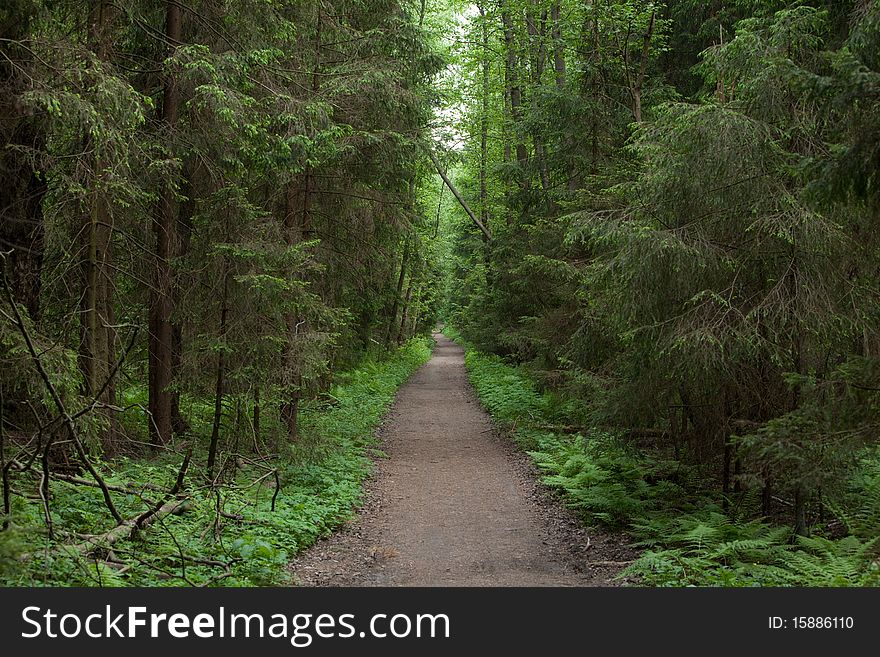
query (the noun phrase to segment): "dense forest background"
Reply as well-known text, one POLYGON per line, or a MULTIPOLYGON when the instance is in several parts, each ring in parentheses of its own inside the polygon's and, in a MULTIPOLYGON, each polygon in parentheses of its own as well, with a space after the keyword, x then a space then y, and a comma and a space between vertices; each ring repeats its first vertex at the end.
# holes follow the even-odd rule
POLYGON ((474 3, 379 0, 11 1, 0 7, 0 79, 2 300, 0 314, 0 467, 3 477, 2 579, 11 584, 261 584, 281 581, 287 558, 347 517, 368 467, 371 431, 399 383, 428 356, 427 333, 442 318, 471 346, 468 367, 485 405, 511 429, 586 520, 626 528, 647 551, 630 572, 650 584, 876 584, 880 504, 880 287, 876 218, 880 201, 880 7, 875 1, 513 0, 474 3))
MULTIPOLYGON (((491 242, 474 230, 458 230, 449 260, 446 296, 453 324, 479 349, 524 365, 537 390, 561 392, 565 410, 518 401, 536 416, 556 415, 555 437, 537 422, 523 439, 555 483, 587 517, 628 527, 650 551, 633 570, 656 583, 745 584, 876 581, 875 543, 880 529, 877 446, 880 393, 877 212, 878 206, 880 39, 880 5, 872 1, 811 2, 737 1, 593 2, 506 2, 475 4, 456 44, 458 82, 450 82, 466 117, 459 180, 493 232, 491 242), (824 557, 793 576, 755 564, 779 565, 804 556, 776 558, 771 547, 792 542, 824 557), (558 437, 582 433, 585 441, 558 437)), ((473 356, 478 375, 503 386, 503 375, 473 356)))

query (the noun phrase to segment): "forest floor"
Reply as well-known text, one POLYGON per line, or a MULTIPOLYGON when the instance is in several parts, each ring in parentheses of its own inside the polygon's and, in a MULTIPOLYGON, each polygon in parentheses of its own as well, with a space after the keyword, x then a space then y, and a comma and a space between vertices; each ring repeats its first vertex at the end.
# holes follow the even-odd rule
POLYGON ((602 586, 620 583, 612 578, 635 555, 621 537, 588 530, 541 482, 532 460, 509 439, 500 434, 480 404, 468 380, 461 347, 441 334, 434 334, 437 344, 432 357, 400 390, 379 434, 385 456, 377 459, 373 474, 367 483, 363 508, 352 522, 300 555, 291 565, 295 583, 313 586, 602 586))

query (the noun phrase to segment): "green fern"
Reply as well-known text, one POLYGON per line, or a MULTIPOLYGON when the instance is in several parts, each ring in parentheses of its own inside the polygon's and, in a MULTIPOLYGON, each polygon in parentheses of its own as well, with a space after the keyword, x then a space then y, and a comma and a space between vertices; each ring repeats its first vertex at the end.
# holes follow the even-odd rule
POLYGON ((524 447, 542 472, 544 483, 561 491, 567 504, 578 511, 588 524, 600 523, 626 529, 643 553, 620 577, 634 577, 645 586, 880 586, 880 566, 877 561, 877 529, 880 525, 880 455, 867 454, 859 474, 845 491, 826 503, 851 535, 842 539, 816 538, 795 540, 788 527, 777 527, 723 510, 708 494, 696 492, 708 489, 698 470, 675 461, 650 459, 624 449, 614 437, 596 430, 584 436, 561 435, 545 430, 555 417, 565 412, 566 405, 546 395, 539 395, 524 372, 499 360, 468 350, 466 361, 470 376, 485 407, 498 420, 511 424, 515 440, 524 447))
POLYGON ((798 537, 798 543, 802 550, 792 551, 786 565, 796 576, 799 582, 807 586, 880 586, 880 569, 875 559, 877 538, 864 542, 854 535, 838 540, 832 540, 821 537, 798 537))
POLYGON ((870 538, 876 536, 880 527, 880 452, 872 450, 861 461, 858 471, 849 483, 847 490, 835 497, 826 500, 826 505, 846 529, 848 533, 863 538, 870 538))

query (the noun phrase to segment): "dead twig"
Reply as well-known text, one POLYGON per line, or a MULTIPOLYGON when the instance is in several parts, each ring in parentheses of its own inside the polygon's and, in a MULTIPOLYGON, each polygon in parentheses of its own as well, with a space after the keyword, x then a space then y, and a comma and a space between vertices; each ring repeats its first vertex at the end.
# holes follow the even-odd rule
MULTIPOLYGON (((79 438, 75 423, 66 408, 59 394, 44 367, 9 287, 4 268, 2 274, 3 287, 9 304, 12 310, 16 325, 24 340, 33 364, 49 393, 67 429, 78 456, 100 487, 107 507, 111 514, 118 524, 122 524, 124 520, 116 508, 103 479, 91 463, 79 438)), ((53 436, 48 439, 43 459, 44 485, 48 488, 48 449, 53 441, 53 436)), ((48 501, 44 498, 47 514, 47 519, 51 537, 51 517, 48 513, 48 501)))

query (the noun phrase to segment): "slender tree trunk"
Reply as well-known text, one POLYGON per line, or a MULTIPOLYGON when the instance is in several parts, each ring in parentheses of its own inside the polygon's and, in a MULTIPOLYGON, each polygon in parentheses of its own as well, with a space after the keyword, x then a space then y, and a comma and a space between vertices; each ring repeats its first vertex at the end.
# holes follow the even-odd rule
POLYGON ((404 247, 396 289, 387 329, 385 343, 387 348, 390 348, 397 323, 398 312, 403 290, 410 249, 410 238, 408 234, 405 239, 404 247))
MULTIPOLYGON (((112 267, 112 239, 113 217, 99 189, 93 196, 91 209, 85 216, 81 231, 83 239, 83 257, 81 267, 84 290, 80 312, 81 339, 79 353, 79 364, 83 379, 83 394, 91 398, 101 392, 99 402, 113 406, 115 395, 115 385, 113 381, 107 384, 116 360, 116 332, 114 326, 113 291, 115 278, 112 267)), ((104 448, 111 452, 114 445, 115 417, 111 412, 105 415, 110 425, 103 436, 104 448)), ((104 164, 99 158, 95 164, 99 178, 103 177, 102 171, 104 164)))
POLYGON ((794 530, 796 535, 801 536, 808 536, 809 532, 806 517, 806 500, 807 496, 803 487, 799 484, 795 490, 794 503, 794 530))
POLYGON ((477 228, 479 228, 485 237, 491 241, 492 237, 491 231, 480 220, 467 203, 462 195, 452 182, 444 171, 438 159, 429 148, 427 152, 434 165, 436 170, 447 187, 453 194, 459 204, 477 228))
MULTIPOLYGON (((171 441, 172 427, 172 400, 170 386, 172 382, 173 340, 172 318, 173 312, 173 290, 172 261, 176 240, 176 220, 174 191, 169 183, 162 191, 153 224, 156 241, 156 257, 154 286, 151 292, 150 315, 149 364, 149 408, 151 417, 150 430, 152 441, 156 444, 165 444, 171 441)), ((179 91, 173 75, 167 74, 164 85, 161 119, 170 135, 176 126, 180 102, 179 91)), ((178 3, 170 1, 166 3, 166 37, 169 43, 168 54, 172 55, 181 41, 181 8, 178 3)))
MULTIPOLYGON (((529 96, 533 114, 537 116, 539 112, 537 90, 541 88, 546 60, 546 52, 545 35, 547 15, 546 11, 542 12, 539 24, 536 20, 534 13, 530 8, 527 12, 526 23, 530 49, 532 53, 531 69, 532 75, 532 92, 529 96)), ((531 135, 534 146, 534 155, 542 188, 546 193, 550 188, 550 176, 545 154, 546 148, 539 128, 534 128, 531 135)))
MULTIPOLYGON (((115 283, 112 252, 113 216, 106 195, 106 161, 99 153, 92 162, 95 184, 88 209, 84 212, 80 233, 83 257, 80 264, 84 289, 80 311, 81 340, 79 354, 79 364, 83 379, 83 393, 90 397, 100 394, 100 402, 111 407, 115 401, 115 382, 108 382, 116 360, 116 332, 114 327, 113 294, 115 283)), ((93 5, 90 15, 89 36, 92 50, 101 61, 109 62, 113 21, 113 10, 109 3, 102 0, 93 5)), ((108 427, 101 437, 106 451, 112 452, 115 446, 116 422, 113 412, 104 412, 108 427)), ((92 138, 86 137, 84 141, 91 144, 92 138)))
MULTIPOLYGON (((565 89, 567 79, 566 50, 565 42, 562 37, 560 4, 557 0, 551 7, 551 38, 553 50, 555 82, 557 90, 561 92, 565 89)), ((580 177, 576 167, 576 161, 571 156, 578 150, 576 141, 567 129, 562 141, 562 145, 564 152, 563 156, 567 161, 565 173, 566 185, 569 192, 575 192, 580 186, 580 177)))
POLYGON ((422 305, 421 293, 419 292, 417 302, 411 308, 415 309, 410 311, 409 324, 407 335, 411 337, 415 335, 419 319, 423 310, 422 305))
POLYGON ((656 11, 652 11, 648 27, 644 36, 643 41, 638 73, 631 92, 633 103, 633 115, 636 122, 641 124, 642 120, 642 95, 644 82, 646 78, 647 67, 652 39, 655 25, 656 11))
MULTIPOLYGON (((286 357, 286 367, 289 371, 288 378, 290 386, 288 393, 288 400, 281 405, 281 417, 286 426, 289 440, 294 441, 298 436, 298 407, 300 395, 301 378, 298 361, 298 338, 303 322, 297 315, 290 313, 286 318, 288 347, 286 357)), ((308 180, 304 175, 298 179, 294 179, 288 186, 285 220, 286 237, 288 245, 295 246, 303 241, 303 223, 309 207, 309 195, 308 180)))
MULTIPOLYGON (((281 407, 281 418, 287 427, 288 439, 293 442, 298 436, 298 408, 300 393, 301 377, 299 373, 298 356, 298 340, 299 332, 302 322, 295 314, 289 313, 286 318, 288 347, 286 357, 286 367, 289 371, 287 378, 290 388, 288 392, 288 399, 281 407)), ((286 210, 285 215, 285 232, 288 245, 293 246, 302 242, 302 224, 306 202, 302 197, 307 196, 305 188, 299 189, 299 182, 295 178, 288 186, 286 210)))
MULTIPOLYGON (((311 231, 312 200, 314 192, 314 178, 311 166, 307 164, 299 177, 291 182, 288 187, 285 225, 288 244, 293 245, 301 243, 311 231)), ((289 440, 294 441, 298 436, 298 409, 301 396, 302 376, 295 370, 291 375, 291 390, 290 399, 282 405, 282 418, 287 426, 289 440)), ((312 50, 314 60, 311 77, 311 92, 314 98, 320 94, 322 59, 322 13, 319 7, 315 15, 315 29, 312 50)), ((288 332, 288 366, 299 369, 293 365, 298 361, 296 352, 299 333, 306 320, 290 314, 287 318, 288 332)))
POLYGON ((411 274, 403 306, 400 323, 397 333, 396 340, 397 345, 402 344, 408 336, 406 334, 406 329, 408 321, 408 315, 413 289, 413 277, 411 274))
MULTIPOLYGON (((215 399, 212 429, 207 460, 207 475, 209 480, 213 481, 215 464, 222 420, 223 401, 226 369, 225 358, 225 345, 221 344, 217 354, 217 361, 215 383, 215 399)), ((220 323, 218 333, 218 339, 224 343, 227 330, 229 273, 228 263, 224 262, 223 281, 221 303, 220 323)))
POLYGON ((260 388, 258 385, 254 390, 253 398, 254 402, 253 409, 253 427, 255 443, 259 445, 261 433, 260 428, 261 401, 260 396, 260 388))
MULTIPOLYGON (((478 6, 481 17, 481 43, 483 51, 481 65, 482 78, 481 101, 480 145, 479 184, 480 210, 480 218, 483 225, 489 228, 488 209, 488 186, 487 182, 488 158, 488 137, 490 82, 489 41, 489 34, 487 18, 483 6, 478 6)), ((489 241, 484 234, 484 243, 489 241)))
POLYGON ((289 394, 289 400, 282 404, 281 414, 283 422, 287 429, 288 440, 292 442, 296 440, 299 436, 298 429, 298 412, 300 397, 299 391, 294 391, 289 394))
POLYGON ((722 395, 724 415, 720 424, 719 432, 721 440, 723 443, 723 458, 722 491, 723 495, 722 506, 726 512, 729 508, 730 503, 729 498, 733 488, 732 479, 732 467, 735 455, 735 446, 731 437, 730 420, 733 414, 732 407, 732 398, 731 394, 728 390, 724 390, 722 395))
POLYGON ((503 93, 503 106, 504 114, 509 120, 505 121, 502 132, 504 141, 502 151, 503 164, 509 164, 513 157, 511 144, 513 139, 509 125, 512 121, 512 114, 509 89, 509 74, 505 65, 505 87, 503 93))
POLYGON ((81 264, 83 291, 80 309, 80 331, 81 335, 78 361, 84 384, 83 395, 90 395, 101 386, 97 381, 100 374, 97 329, 98 322, 97 295, 96 228, 99 200, 96 193, 92 203, 91 211, 85 214, 79 232, 82 242, 80 249, 83 254, 81 264))
POLYGON ((558 0, 551 6, 551 36, 553 48, 555 80, 555 84, 559 90, 565 88, 566 78, 565 45, 561 35, 560 4, 558 0))
MULTIPOLYGON (((192 233, 192 223, 196 210, 194 183, 199 169, 191 157, 184 162, 180 191, 182 199, 177 215, 175 257, 185 257, 189 252, 192 233)), ((182 365, 184 340, 181 322, 172 317, 172 377, 176 376, 182 365)), ((180 408, 180 393, 174 389, 171 394, 171 426, 173 435, 181 435, 189 432, 190 427, 180 408)), ((179 272, 174 275, 172 292, 175 308, 182 295, 182 290, 186 283, 186 273, 179 272)))
POLYGON ((8 529, 11 510, 10 482, 9 471, 6 465, 5 442, 5 401, 3 387, 4 386, 0 385, 0 476, 2 476, 3 516, 2 530, 8 529))
MULTIPOLYGON (((489 218, 488 179, 488 165, 489 157, 488 150, 489 104, 491 91, 490 80, 489 26, 485 11, 481 5, 479 9, 482 21, 481 25, 482 59, 481 66, 482 78, 481 101, 480 150, 479 180, 480 220, 483 226, 488 230, 490 225, 489 218)), ((483 257, 487 284, 492 279, 491 264, 491 241, 483 231, 483 257)), ((509 155, 509 145, 504 145, 507 150, 509 155)))
POLYGON ((508 88, 507 91, 510 102, 510 106, 516 157, 520 167, 521 177, 520 185, 523 190, 527 190, 531 185, 527 174, 528 154, 525 143, 522 139, 521 123, 522 119, 522 91, 519 80, 518 61, 515 27, 507 2, 502 2, 502 21, 506 53, 506 65, 505 69, 508 88))

